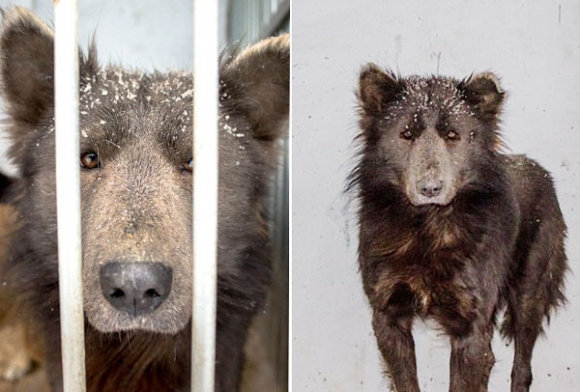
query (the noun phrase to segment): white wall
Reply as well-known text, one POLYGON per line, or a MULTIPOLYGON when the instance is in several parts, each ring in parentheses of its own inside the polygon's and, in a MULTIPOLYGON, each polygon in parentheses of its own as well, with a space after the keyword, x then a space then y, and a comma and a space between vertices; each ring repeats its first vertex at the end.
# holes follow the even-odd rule
MULTIPOLYGON (((79 5, 79 43, 84 52, 94 33, 102 64, 110 62, 151 70, 155 69, 164 70, 169 68, 190 69, 192 62, 192 47, 193 37, 192 16, 192 0, 175 0, 163 2, 151 0, 130 1, 107 0, 80 0, 79 5)), ((44 0, 1 0, 0 4, 3 8, 13 5, 21 5, 34 11, 39 17, 52 26, 54 18, 53 2, 44 0)))
MULTIPOLYGON (((567 295, 570 303, 552 321, 546 337, 540 340, 535 349, 533 391, 574 391, 580 384, 580 247, 578 240, 580 233, 580 125, 580 1, 562 0, 558 2, 481 0, 471 2, 456 0, 425 1, 343 0, 293 0, 293 166, 293 261, 292 270, 293 292, 293 387, 294 391, 345 392, 388 390, 381 374, 381 362, 371 327, 370 310, 362 289, 356 258, 357 238, 353 205, 347 208, 347 198, 342 195, 347 174, 353 163, 353 138, 357 132, 354 92, 360 67, 370 61, 392 68, 404 75, 438 73, 462 78, 475 71, 493 70, 500 75, 509 96, 505 110, 503 127, 506 139, 513 152, 523 152, 536 159, 553 173, 561 206, 569 229, 567 249, 572 271, 568 276, 567 295)), ((425 391, 447 391, 449 351, 446 338, 420 324, 416 328, 420 384, 425 391)), ((490 383, 490 391, 508 391, 513 350, 498 339, 493 343, 497 360, 490 383)))

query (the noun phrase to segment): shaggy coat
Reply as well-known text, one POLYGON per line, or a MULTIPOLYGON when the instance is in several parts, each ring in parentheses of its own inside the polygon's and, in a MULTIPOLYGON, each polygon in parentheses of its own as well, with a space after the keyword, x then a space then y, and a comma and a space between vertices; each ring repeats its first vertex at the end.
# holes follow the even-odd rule
POLYGON ((412 328, 415 317, 434 319, 451 340, 450 392, 486 392, 490 370, 494 363, 491 341, 498 312, 506 308, 501 334, 515 342, 511 392, 527 391, 532 380, 530 361, 534 344, 542 329, 543 321, 556 306, 564 303, 563 280, 567 267, 563 244, 566 230, 549 173, 528 157, 501 154, 498 124, 504 94, 496 77, 489 73, 477 74, 462 81, 441 77, 417 77, 401 78, 372 64, 362 69, 358 94, 360 102, 360 161, 351 176, 350 187, 355 188, 359 202, 359 262, 365 291, 373 311, 373 328, 395 391, 419 392, 412 328))

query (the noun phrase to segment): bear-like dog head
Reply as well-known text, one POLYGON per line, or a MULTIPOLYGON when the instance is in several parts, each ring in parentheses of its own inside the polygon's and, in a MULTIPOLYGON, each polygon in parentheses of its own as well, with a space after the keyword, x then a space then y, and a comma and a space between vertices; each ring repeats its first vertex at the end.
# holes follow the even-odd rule
MULTIPOLYGON (((84 307, 89 323, 100 332, 140 330, 173 334, 185 327, 191 316, 192 286, 192 169, 195 163, 192 153, 192 99, 194 84, 191 75, 185 72, 147 73, 113 66, 100 66, 93 45, 80 59, 80 142, 84 307)), ((286 132, 289 100, 289 39, 287 35, 269 39, 231 55, 222 62, 220 70, 220 145, 218 241, 218 273, 220 282, 233 282, 240 279, 267 242, 262 217, 269 174, 277 161, 277 138, 286 132)), ((15 8, 5 13, 0 35, 0 65, 1 89, 8 117, 7 129, 13 144, 10 154, 21 173, 15 191, 22 223, 15 263, 27 264, 36 275, 42 274, 44 297, 36 300, 49 313, 58 308, 58 296, 52 288, 58 284, 57 269, 53 60, 54 38, 50 28, 24 8, 15 8)), ((249 278, 248 285, 260 285, 249 278)))
POLYGON ((485 165, 487 160, 496 153, 501 142, 497 127, 504 94, 497 77, 489 72, 473 75, 461 81, 451 78, 437 76, 427 77, 414 76, 403 78, 369 63, 361 72, 358 92, 361 116, 360 124, 364 141, 365 155, 369 170, 375 170, 376 184, 402 190, 410 203, 415 206, 432 205, 448 205, 460 191, 476 188, 486 184, 475 184, 482 179, 473 168, 485 165))

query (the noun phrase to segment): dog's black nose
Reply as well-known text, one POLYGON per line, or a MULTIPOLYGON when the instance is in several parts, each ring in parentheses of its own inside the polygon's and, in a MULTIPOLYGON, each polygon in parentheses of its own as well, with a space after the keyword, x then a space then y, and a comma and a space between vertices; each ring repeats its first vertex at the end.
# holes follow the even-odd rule
POLYGON ((154 311, 167 297, 171 291, 172 279, 172 268, 162 263, 154 262, 110 262, 102 267, 100 271, 100 280, 102 292, 107 300, 117 309, 136 316, 154 311))
POLYGON ((419 192, 423 195, 427 197, 431 198, 435 197, 440 194, 440 193, 443 188, 443 182, 439 180, 424 180, 419 182, 418 187, 419 192))

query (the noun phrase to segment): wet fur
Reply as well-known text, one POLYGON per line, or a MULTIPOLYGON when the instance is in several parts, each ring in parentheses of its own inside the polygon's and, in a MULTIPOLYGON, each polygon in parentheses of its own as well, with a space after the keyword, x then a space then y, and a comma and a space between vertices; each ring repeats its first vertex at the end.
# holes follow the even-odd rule
POLYGON ((557 306, 564 302, 563 281, 567 267, 563 244, 566 230, 549 173, 528 157, 502 154, 498 126, 504 94, 495 75, 488 73, 474 75, 462 81, 443 77, 418 77, 402 78, 371 64, 361 71, 358 96, 360 101, 360 159, 351 176, 349 187, 355 191, 359 201, 359 262, 365 291, 373 311, 373 328, 394 389, 399 392, 419 391, 412 328, 414 317, 433 318, 451 340, 450 392, 486 392, 489 374, 494 363, 491 341, 499 312, 506 309, 501 331, 503 336, 515 341, 515 354, 512 372, 512 392, 527 391, 532 380, 530 361, 535 340, 543 330, 542 323, 557 306), (450 179, 449 202, 439 204, 414 195, 418 187, 404 187, 409 178, 420 178, 427 175, 450 179), (412 152, 427 138, 442 140, 423 150, 421 157, 413 158, 412 152), (451 172, 440 169, 440 159, 451 159, 455 166, 451 172))
MULTIPOLYGON (((89 391, 122 390, 126 391, 189 390, 191 305, 191 174, 185 169, 191 157, 192 92, 193 84, 190 74, 176 72, 146 74, 113 66, 100 67, 93 44, 87 56, 81 55, 80 74, 81 153, 96 152, 101 163, 96 169, 81 169, 83 262, 87 381, 89 391), (97 266, 110 261, 160 261, 172 266, 174 273, 172 293, 156 312, 133 319, 111 307, 100 293, 97 266)), ((220 68, 220 144, 218 258, 218 292, 216 378, 216 391, 237 391, 244 359, 243 348, 251 318, 263 304, 269 280, 269 241, 267 236, 265 208, 269 179, 278 160, 277 140, 287 127, 289 83, 289 38, 284 36, 267 40, 249 49, 226 56, 220 68)), ((9 118, 7 125, 13 144, 10 154, 23 176, 9 187, 10 198, 17 208, 21 224, 4 272, 13 289, 24 302, 42 331, 47 353, 46 362, 53 390, 62 391, 57 262, 52 61, 53 41, 51 30, 33 14, 21 7, 5 13, 0 35, 2 92, 9 118)))

